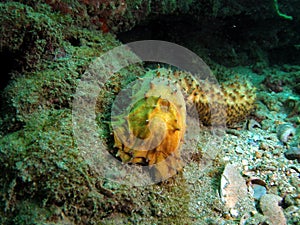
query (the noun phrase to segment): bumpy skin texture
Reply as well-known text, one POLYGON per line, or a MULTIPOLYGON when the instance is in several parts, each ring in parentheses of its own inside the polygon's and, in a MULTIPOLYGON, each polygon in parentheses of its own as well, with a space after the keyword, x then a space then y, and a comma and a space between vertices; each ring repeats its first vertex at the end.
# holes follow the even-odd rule
POLYGON ((238 122, 242 121, 250 114, 254 107, 254 103, 256 98, 256 90, 250 82, 244 79, 243 83, 239 83, 238 81, 228 81, 224 83, 222 83, 221 88, 223 92, 226 108, 226 122, 227 126, 231 126, 238 122))
POLYGON ((153 167, 155 168, 154 179, 164 179, 173 175, 182 168, 180 156, 180 148, 184 135, 186 127, 186 111, 191 112, 190 107, 196 107, 200 121, 206 125, 231 125, 244 119, 251 111, 253 107, 255 99, 255 90, 248 81, 241 84, 234 82, 227 82, 219 86, 208 81, 197 81, 190 73, 178 71, 173 71, 161 68, 156 70, 151 70, 137 83, 127 92, 130 92, 129 104, 127 104, 126 110, 113 113, 112 119, 112 123, 115 145, 118 150, 117 155, 123 162, 130 163, 136 163, 153 167))
POLYGON ((197 109, 199 118, 204 125, 212 126, 220 126, 225 125, 229 127, 245 119, 250 113, 254 106, 254 102, 256 97, 256 90, 249 81, 245 80, 240 83, 237 77, 232 81, 225 82, 220 85, 206 80, 201 80, 197 81, 190 73, 178 71, 175 71, 172 75, 179 83, 183 92, 186 94, 186 102, 189 107, 195 105, 197 109))

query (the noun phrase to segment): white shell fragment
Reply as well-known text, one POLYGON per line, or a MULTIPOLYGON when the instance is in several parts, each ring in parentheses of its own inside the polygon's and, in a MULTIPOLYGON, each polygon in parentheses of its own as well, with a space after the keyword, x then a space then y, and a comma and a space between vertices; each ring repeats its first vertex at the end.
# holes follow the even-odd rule
POLYGON ((230 208, 230 209, 235 207, 237 203, 246 198, 247 198, 248 194, 246 182, 242 176, 240 174, 237 164, 227 164, 222 175, 221 180, 220 192, 221 198, 224 203, 226 207, 230 208))
POLYGON ((280 141, 284 143, 287 143, 291 137, 295 135, 296 131, 292 124, 280 124, 277 129, 277 136, 280 141))

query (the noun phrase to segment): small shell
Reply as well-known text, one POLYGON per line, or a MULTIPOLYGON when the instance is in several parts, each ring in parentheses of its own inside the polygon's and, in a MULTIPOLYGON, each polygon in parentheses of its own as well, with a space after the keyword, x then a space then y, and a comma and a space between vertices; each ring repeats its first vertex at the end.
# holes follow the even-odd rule
POLYGON ((290 137, 295 135, 296 131, 294 127, 292 126, 294 125, 288 124, 280 124, 277 129, 277 136, 280 141, 284 143, 287 143, 289 141, 290 137))
POLYGON ((256 127, 261 128, 261 126, 256 120, 252 119, 250 119, 247 124, 247 128, 250 132, 251 131, 256 127))

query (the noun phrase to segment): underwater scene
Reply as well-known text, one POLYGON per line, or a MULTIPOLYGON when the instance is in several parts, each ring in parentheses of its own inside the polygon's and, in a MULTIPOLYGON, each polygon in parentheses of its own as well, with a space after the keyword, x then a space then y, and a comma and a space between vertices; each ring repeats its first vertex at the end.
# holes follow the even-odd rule
POLYGON ((0 224, 6 225, 41 224, 81 225, 86 224, 195 225, 300 225, 300 0, 59 0, 0 0, 0 52, 2 64, 0 91, 0 224))

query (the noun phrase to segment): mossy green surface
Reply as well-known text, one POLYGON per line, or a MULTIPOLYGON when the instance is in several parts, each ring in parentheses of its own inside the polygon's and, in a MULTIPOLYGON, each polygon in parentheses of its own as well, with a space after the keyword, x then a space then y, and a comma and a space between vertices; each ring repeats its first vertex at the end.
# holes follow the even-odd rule
MULTIPOLYGON (((1 31, 1 52, 5 52, 13 55, 15 61, 15 65, 22 69, 27 69, 34 68, 36 64, 38 64, 42 58, 50 54, 59 46, 63 37, 62 32, 62 26, 51 18, 51 17, 43 12, 36 11, 32 8, 26 5, 16 2, 10 2, 6 3, 0 3, 0 23, 2 27, 1 31)), ((48 7, 45 4, 44 7, 48 7)))
POLYGON ((3 28, 1 31, 1 50, 2 54, 8 54, 12 56, 12 62, 8 62, 9 68, 6 68, 7 74, 4 74, 10 82, 4 89, 1 98, 2 109, 1 114, 1 133, 6 133, 19 129, 36 109, 51 109, 70 108, 71 99, 76 87, 77 81, 88 67, 91 61, 105 52, 120 44, 111 34, 105 34, 73 25, 72 20, 68 14, 64 16, 50 10, 49 6, 42 4, 37 4, 38 11, 35 11, 32 7, 15 2, 1 3, 2 13, 0 17, 0 21, 3 28), (42 42, 47 44, 40 45, 42 42), (51 49, 47 48, 51 45, 51 49), (36 57, 33 61, 32 57, 36 57))
MULTIPOLYGON (((1 3, 1 9, 0 21, 3 28, 1 32, 2 38, 2 53, 9 53, 13 56, 14 66, 7 68, 8 85, 1 91, 0 150, 0 169, 3 174, 0 178, 0 224, 110 224, 117 220, 127 223, 142 224, 156 224, 162 221, 177 223, 188 218, 188 203, 189 195, 184 189, 185 182, 181 178, 173 184, 154 185, 143 187, 134 187, 124 186, 107 180, 97 175, 80 156, 73 134, 72 125, 72 97, 76 89, 77 84, 92 60, 120 44, 113 35, 77 26, 71 17, 54 12, 46 5, 38 4, 33 7, 15 2, 1 3)), ((99 119, 106 119, 111 102, 120 87, 124 86, 135 77, 143 73, 144 69, 139 65, 131 65, 111 77, 106 84, 106 88, 99 96, 99 119)), ((100 126, 100 134, 102 138, 108 138, 109 132, 100 126)))
MULTIPOLYGON (((1 170, 4 171, 4 176, 1 176, 1 193, 4 193, 1 200, 2 216, 4 212, 10 218, 14 218, 13 221, 17 219, 27 221, 28 217, 36 210, 49 211, 46 206, 56 205, 68 207, 77 200, 78 204, 82 198, 88 194, 88 190, 89 180, 85 166, 81 164, 81 160, 77 158, 77 153, 72 138, 71 119, 70 110, 57 110, 47 111, 41 110, 36 112, 32 118, 28 121, 23 129, 5 136, 0 140, 1 152, 1 170), (25 209, 31 208, 30 211, 25 209)), ((33 216, 31 220, 47 219, 40 215, 38 216, 33 216)))

